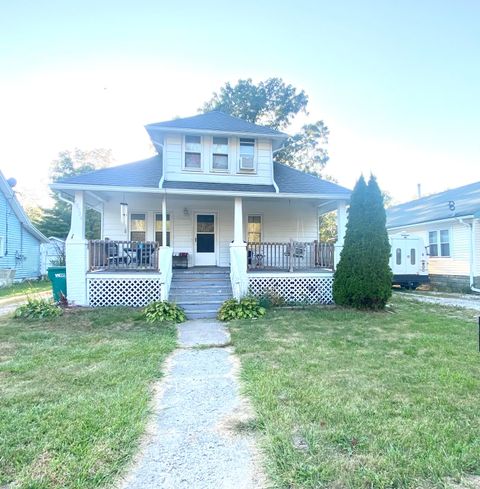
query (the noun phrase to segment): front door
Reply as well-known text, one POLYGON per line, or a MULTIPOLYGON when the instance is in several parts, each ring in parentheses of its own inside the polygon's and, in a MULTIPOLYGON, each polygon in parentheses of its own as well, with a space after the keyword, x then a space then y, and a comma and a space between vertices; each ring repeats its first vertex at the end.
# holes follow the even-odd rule
POLYGON ((194 245, 195 253, 195 266, 216 266, 216 241, 215 237, 216 227, 216 218, 215 214, 201 213, 195 215, 195 241, 194 245))

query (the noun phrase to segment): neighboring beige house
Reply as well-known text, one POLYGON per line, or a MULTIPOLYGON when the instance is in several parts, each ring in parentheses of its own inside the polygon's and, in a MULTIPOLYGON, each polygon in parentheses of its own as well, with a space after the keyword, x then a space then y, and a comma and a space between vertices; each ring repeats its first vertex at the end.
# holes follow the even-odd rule
POLYGON ((429 271, 431 283, 435 285, 445 286, 460 290, 480 289, 480 182, 475 183, 421 198, 387 209, 387 224, 388 230, 391 235, 405 232, 421 236, 426 244, 429 256, 429 271))
POLYGON ((73 204, 72 226, 66 242, 68 298, 78 304, 95 306, 122 304, 139 306, 159 298, 176 300, 194 317, 214 314, 223 300, 231 296, 240 297, 250 292, 256 295, 273 294, 294 302, 327 303, 332 302, 333 269, 343 242, 346 219, 346 205, 351 194, 348 189, 275 162, 274 156, 284 143, 288 135, 267 127, 256 125, 217 111, 201 115, 148 125, 146 129, 157 152, 156 156, 145 160, 76 176, 53 184, 52 188, 73 204), (337 209, 340 240, 335 247, 318 242, 319 215, 337 209), (84 229, 85 209, 88 205, 102 213, 102 241, 86 242, 84 229))

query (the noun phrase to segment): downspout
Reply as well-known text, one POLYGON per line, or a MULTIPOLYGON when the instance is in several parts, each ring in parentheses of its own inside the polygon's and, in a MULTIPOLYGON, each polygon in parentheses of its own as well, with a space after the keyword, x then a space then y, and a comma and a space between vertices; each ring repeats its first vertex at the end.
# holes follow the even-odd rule
POLYGON ((273 156, 276 152, 280 151, 283 147, 283 145, 281 146, 275 150, 272 151, 272 182, 275 189, 276 193, 280 193, 279 188, 276 182, 275 183, 274 172, 274 163, 273 156))
POLYGON ((476 262, 475 257, 475 232, 476 228, 475 223, 475 217, 474 217, 471 224, 464 222, 464 220, 460 218, 457 219, 460 224, 462 224, 470 229, 470 269, 469 278, 470 288, 472 292, 480 293, 480 289, 474 287, 474 275, 476 262))

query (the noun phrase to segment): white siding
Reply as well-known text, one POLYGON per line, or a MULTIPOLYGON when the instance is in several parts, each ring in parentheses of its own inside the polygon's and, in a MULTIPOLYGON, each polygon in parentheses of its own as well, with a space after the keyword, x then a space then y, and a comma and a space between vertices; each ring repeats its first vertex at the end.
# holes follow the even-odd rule
POLYGON ((389 234, 396 234, 401 232, 405 232, 422 237, 426 246, 429 244, 429 231, 449 229, 450 233, 450 257, 429 257, 429 273, 435 275, 469 275, 470 271, 470 230, 466 226, 456 222, 431 224, 423 226, 414 226, 407 228, 403 228, 400 230, 391 230, 389 234))
POLYGON ((256 172, 239 172, 239 137, 229 137, 229 172, 212 172, 212 136, 202 136, 202 171, 183 170, 183 135, 177 134, 170 134, 165 137, 165 179, 175 181, 194 181, 224 183, 271 185, 273 181, 272 141, 267 139, 256 139, 256 172))
POLYGON ((475 242, 474 247, 475 245, 475 275, 476 277, 480 276, 480 220, 477 219, 476 222, 475 242))
MULTIPOLYGON (((175 252, 189 252, 189 264, 193 266, 194 236, 194 216, 196 212, 214 212, 217 217, 217 266, 229 266, 230 254, 229 246, 233 239, 234 198, 182 198, 178 196, 167 196, 167 211, 171 217, 172 244, 175 252)), ((258 214, 262 215, 264 241, 288 241, 290 238, 303 241, 312 241, 318 238, 317 211, 316 206, 305 201, 289 201, 282 199, 243 199, 244 229, 244 240, 246 236, 246 223, 248 214, 258 214)), ((124 198, 129 203, 129 213, 143 212, 147 214, 147 240, 154 240, 154 214, 161 211, 162 196, 149 195, 145 196, 130 194, 124 198)), ((128 229, 125 233, 120 222, 120 205, 121 199, 119 195, 113 194, 111 198, 104 206, 104 231, 103 238, 107 237, 114 240, 124 240, 129 239, 128 229)))

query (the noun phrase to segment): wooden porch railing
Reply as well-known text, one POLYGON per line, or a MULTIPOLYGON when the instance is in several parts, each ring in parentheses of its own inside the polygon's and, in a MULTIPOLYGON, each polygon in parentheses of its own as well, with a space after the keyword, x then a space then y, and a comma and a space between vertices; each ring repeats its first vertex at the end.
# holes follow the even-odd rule
POLYGON ((303 242, 290 240, 290 242, 263 242, 255 243, 251 242, 247 243, 247 261, 249 270, 287 270, 291 272, 301 270, 305 270, 323 268, 333 270, 334 262, 334 248, 332 244, 322 243, 317 241, 309 242, 303 242))
POLYGON ((159 271, 159 260, 158 255, 159 243, 150 241, 125 241, 103 240, 90 240, 88 244, 89 256, 89 271, 122 271, 126 270, 137 271, 159 271))

